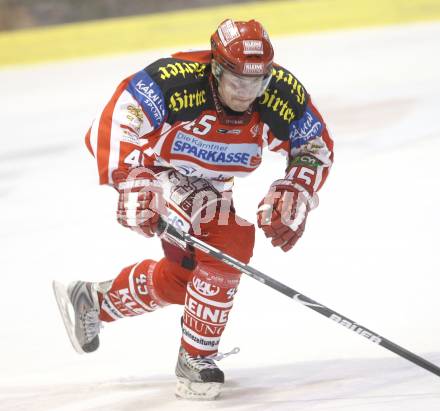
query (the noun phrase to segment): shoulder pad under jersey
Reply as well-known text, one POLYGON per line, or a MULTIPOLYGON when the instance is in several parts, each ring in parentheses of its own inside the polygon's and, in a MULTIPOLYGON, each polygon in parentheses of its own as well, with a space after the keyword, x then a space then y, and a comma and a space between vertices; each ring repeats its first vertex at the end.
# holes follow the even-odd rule
POLYGON ((198 62, 173 58, 163 58, 146 67, 145 71, 159 87, 163 94, 166 108, 168 113, 167 122, 171 124, 177 121, 184 121, 193 120, 203 111, 214 106, 209 88, 209 81, 210 65, 198 62))
POLYGON ((275 66, 272 70, 272 78, 267 88, 257 102, 259 109, 262 121, 267 124, 274 135, 280 140, 288 140, 290 132, 291 124, 302 117, 306 109, 309 97, 304 87, 291 72, 280 66, 275 66))

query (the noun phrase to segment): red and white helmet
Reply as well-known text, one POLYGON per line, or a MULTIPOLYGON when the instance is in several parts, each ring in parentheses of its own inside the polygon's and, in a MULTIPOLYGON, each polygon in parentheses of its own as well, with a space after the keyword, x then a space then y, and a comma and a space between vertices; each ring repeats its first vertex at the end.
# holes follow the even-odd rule
POLYGON ((239 76, 252 77, 263 77, 262 90, 258 93, 261 95, 271 79, 274 53, 268 34, 259 22, 252 20, 246 22, 227 19, 220 24, 218 28, 211 37, 211 48, 213 57, 212 66, 212 71, 215 78, 219 81, 223 70, 226 69, 234 73, 239 76))

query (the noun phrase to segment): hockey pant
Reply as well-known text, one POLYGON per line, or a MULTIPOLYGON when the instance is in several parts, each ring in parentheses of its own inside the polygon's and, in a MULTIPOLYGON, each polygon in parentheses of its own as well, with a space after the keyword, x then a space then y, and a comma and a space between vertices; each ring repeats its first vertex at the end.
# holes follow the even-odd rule
MULTIPOLYGON (((120 273, 113 281, 110 289, 105 294, 100 294, 101 308, 100 317, 102 321, 110 322, 120 318, 135 316, 149 312, 170 304, 179 304, 184 306, 181 345, 192 355, 206 356, 217 353, 221 336, 226 326, 240 278, 240 272, 198 250, 185 251, 164 241, 163 245, 165 257, 157 262, 153 260, 145 260, 125 268, 120 273)), ((219 215, 217 214, 208 222, 203 222, 198 225, 199 233, 194 235, 209 244, 247 264, 252 256, 255 232, 254 226, 239 217, 232 211, 227 217, 227 224, 219 224, 219 215)))

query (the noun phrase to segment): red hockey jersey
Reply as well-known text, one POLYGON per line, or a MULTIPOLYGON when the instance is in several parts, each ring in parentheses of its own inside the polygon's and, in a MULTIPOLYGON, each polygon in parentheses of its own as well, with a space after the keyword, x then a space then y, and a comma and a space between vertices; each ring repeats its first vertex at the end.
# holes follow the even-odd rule
POLYGON ((87 146, 96 159, 101 184, 113 184, 113 172, 121 168, 129 170, 134 167, 156 165, 174 168, 184 175, 209 179, 220 192, 232 188, 234 177, 244 177, 260 166, 264 146, 283 155, 287 161, 288 179, 304 179, 308 186, 316 191, 321 187, 326 178, 333 159, 333 144, 321 115, 312 103, 310 96, 295 76, 285 68, 275 65, 272 78, 266 90, 245 113, 234 112, 221 105, 210 69, 210 51, 174 54, 171 58, 161 59, 122 81, 108 103, 93 123, 86 137, 87 146))

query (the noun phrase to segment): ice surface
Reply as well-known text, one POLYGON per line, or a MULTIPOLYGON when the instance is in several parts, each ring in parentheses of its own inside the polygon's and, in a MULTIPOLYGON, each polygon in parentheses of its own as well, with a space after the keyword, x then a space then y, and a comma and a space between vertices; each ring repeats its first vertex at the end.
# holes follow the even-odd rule
MULTIPOLYGON (((252 280, 244 277, 221 345, 225 352, 238 344, 242 352, 221 362, 228 380, 221 400, 207 404, 188 403, 174 399, 174 367, 179 344, 181 307, 170 307, 154 314, 108 324, 102 332, 102 347, 96 354, 79 356, 71 347, 58 314, 51 288, 52 279, 66 282, 74 279, 105 280, 113 277, 124 267, 145 258, 160 258, 161 250, 158 241, 146 240, 119 226, 114 219, 116 200, 113 190, 98 186, 96 168, 83 143, 83 136, 100 105, 107 100, 118 81, 160 56, 161 52, 0 70, 2 142, 0 149, 0 261, 2 284, 0 342, 0 410, 63 411, 213 409, 248 410, 281 410, 432 411, 440 409, 440 379, 252 280)), ((278 62, 286 65, 303 81, 326 119, 336 143, 335 165, 321 195, 321 206, 310 215, 305 236, 290 254, 283 254, 258 233, 253 266, 404 347, 440 365, 439 233, 440 183, 438 156, 440 150, 439 55, 440 23, 430 23, 282 38, 275 41, 278 62)), ((236 182, 236 207, 242 216, 254 222, 256 206, 273 179, 282 177, 284 164, 281 158, 267 153, 262 166, 250 177, 236 182)))

